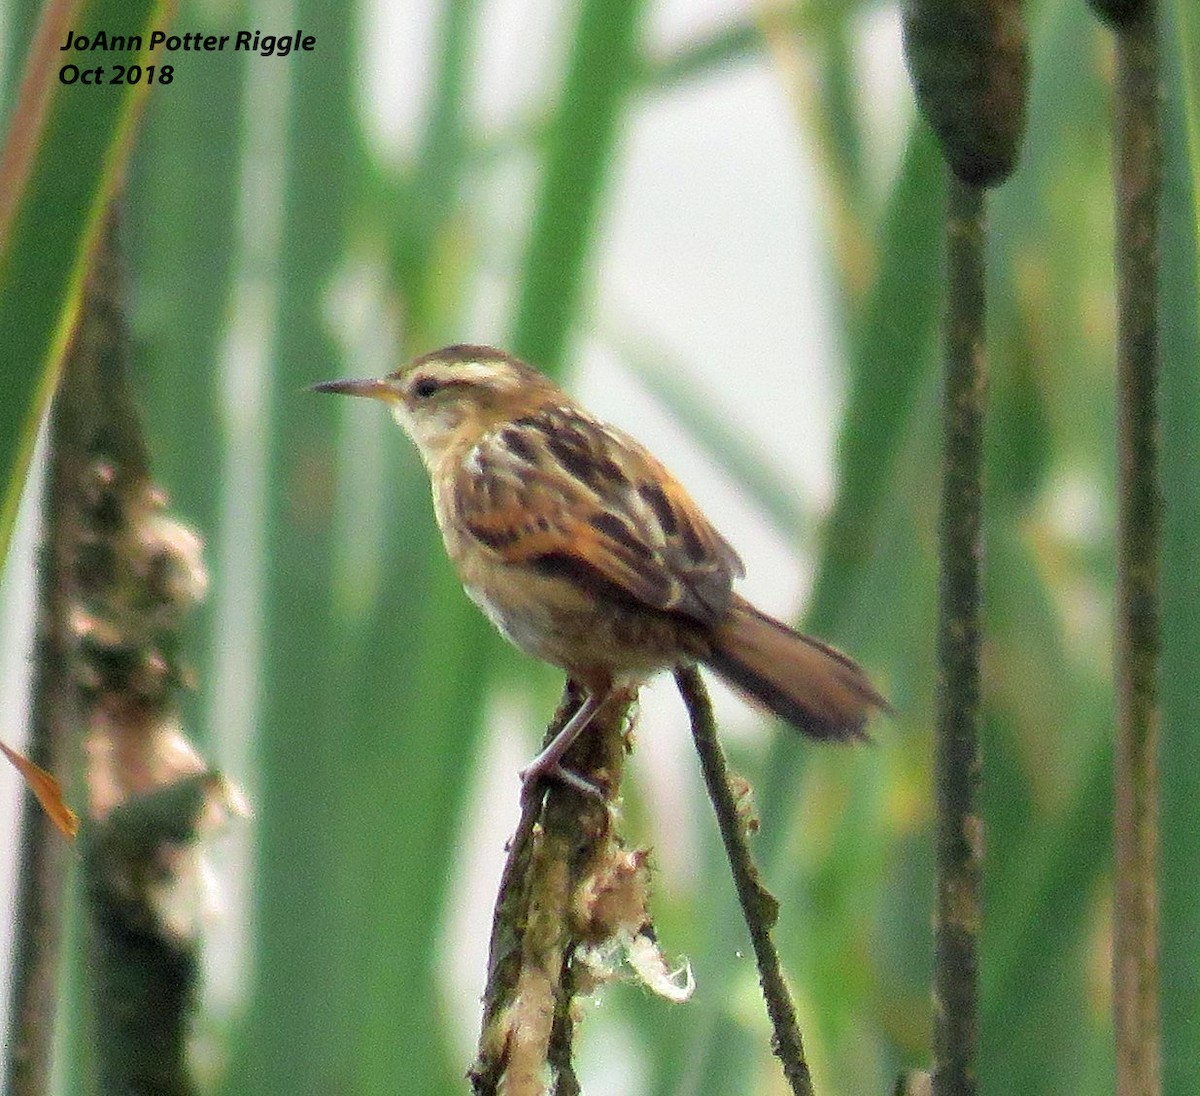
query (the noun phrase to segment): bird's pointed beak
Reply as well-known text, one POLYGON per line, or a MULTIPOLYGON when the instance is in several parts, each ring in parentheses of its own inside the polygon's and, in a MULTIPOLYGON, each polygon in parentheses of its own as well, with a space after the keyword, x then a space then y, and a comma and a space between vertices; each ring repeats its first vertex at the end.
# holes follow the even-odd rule
POLYGON ((312 391, 336 393, 376 399, 395 404, 399 399, 399 392, 385 379, 367 378, 369 379, 350 379, 321 382, 310 386, 312 391))

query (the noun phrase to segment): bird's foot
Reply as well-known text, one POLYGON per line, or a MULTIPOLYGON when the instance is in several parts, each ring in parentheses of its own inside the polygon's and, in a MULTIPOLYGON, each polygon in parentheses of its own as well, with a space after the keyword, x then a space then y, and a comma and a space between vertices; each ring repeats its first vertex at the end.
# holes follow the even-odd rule
POLYGON ((519 776, 522 782, 522 799, 527 798, 539 793, 543 781, 560 783, 584 795, 603 802, 607 799, 600 787, 556 761, 546 765, 539 765, 537 758, 534 762, 520 772, 519 776))

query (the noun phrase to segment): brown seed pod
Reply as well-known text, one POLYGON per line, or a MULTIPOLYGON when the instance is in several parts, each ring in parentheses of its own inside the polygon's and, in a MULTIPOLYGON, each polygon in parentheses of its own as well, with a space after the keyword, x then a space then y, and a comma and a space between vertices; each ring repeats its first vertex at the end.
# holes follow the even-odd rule
POLYGON ((1089 0, 1090 5, 1098 16, 1112 27, 1117 28, 1125 27, 1141 18, 1148 17, 1150 12, 1150 4, 1145 0, 1089 0))
POLYGON ((906 0, 903 10, 904 49, 919 108, 940 140, 946 160, 959 178, 975 186, 991 186, 1003 181, 1015 168, 1024 131, 1029 77, 1028 42, 1019 0, 906 0))

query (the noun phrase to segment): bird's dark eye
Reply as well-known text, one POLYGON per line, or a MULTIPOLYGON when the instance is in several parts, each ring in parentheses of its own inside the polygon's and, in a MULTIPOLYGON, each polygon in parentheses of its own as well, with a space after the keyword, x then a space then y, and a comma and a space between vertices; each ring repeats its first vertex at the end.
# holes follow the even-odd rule
POLYGON ((439 391, 442 386, 438 380, 432 376, 424 375, 414 379, 411 386, 412 395, 419 399, 427 399, 439 391))

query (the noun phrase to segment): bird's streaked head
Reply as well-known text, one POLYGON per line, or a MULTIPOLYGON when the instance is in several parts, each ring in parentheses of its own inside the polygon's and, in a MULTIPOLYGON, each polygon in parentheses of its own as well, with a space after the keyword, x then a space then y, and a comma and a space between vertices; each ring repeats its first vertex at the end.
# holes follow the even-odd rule
POLYGON ((313 386, 313 390, 369 397, 386 402, 397 422, 415 442, 427 464, 432 464, 454 442, 481 432, 495 422, 514 417, 547 401, 564 398, 555 385, 536 370, 501 350, 485 346, 456 344, 421 356, 381 379, 326 381, 313 386))

